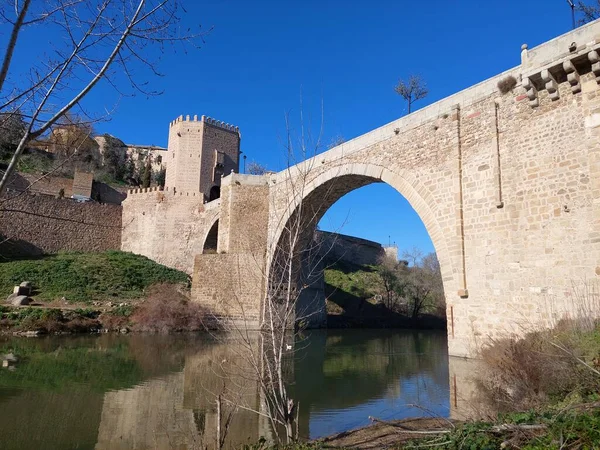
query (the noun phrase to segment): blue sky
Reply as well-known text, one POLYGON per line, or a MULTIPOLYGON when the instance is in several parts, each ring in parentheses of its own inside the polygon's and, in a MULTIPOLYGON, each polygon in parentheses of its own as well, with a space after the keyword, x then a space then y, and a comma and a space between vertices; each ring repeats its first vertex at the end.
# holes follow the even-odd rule
MULTIPOLYGON (((167 146, 168 122, 181 114, 204 114, 241 127, 242 149, 246 156, 275 170, 283 168, 282 137, 285 133, 284 115, 289 112, 297 128, 301 96, 306 121, 318 132, 322 103, 324 110, 324 142, 328 143, 337 136, 350 139, 405 115, 406 107, 392 89, 398 79, 417 72, 426 80, 430 93, 426 99, 415 104, 415 110, 520 63, 520 44, 527 43, 532 47, 571 29, 570 10, 566 0, 440 1, 419 2, 398 0, 362 2, 349 0, 264 1, 188 0, 183 20, 185 25, 202 24, 203 28, 214 28, 200 48, 163 54, 160 69, 164 77, 152 79, 152 87, 165 91, 162 96, 146 98, 142 95, 120 99, 111 121, 97 125, 97 131, 111 133, 127 142, 167 146)), ((372 185, 350 193, 331 208, 321 223, 323 229, 336 229, 343 223, 342 232, 386 243, 390 240, 405 248, 416 246, 431 252, 433 247, 421 222, 407 202, 388 185, 372 185)), ((86 108, 95 110, 112 109, 117 101, 117 95, 105 85, 94 91, 85 101, 86 108)), ((20 48, 36 45, 33 30, 20 44, 20 48)))

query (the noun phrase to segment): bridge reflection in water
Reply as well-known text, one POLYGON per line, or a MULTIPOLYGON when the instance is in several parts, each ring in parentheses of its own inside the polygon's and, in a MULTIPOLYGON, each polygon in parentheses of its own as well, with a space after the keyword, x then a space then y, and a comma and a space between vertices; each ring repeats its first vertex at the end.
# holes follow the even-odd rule
MULTIPOLYGON (((318 437, 367 424, 369 414, 385 419, 424 415, 425 410, 445 417, 461 415, 451 403, 449 381, 460 383, 461 379, 449 375, 445 333, 380 331, 315 331, 297 347, 290 376, 290 395, 299 402, 299 434, 303 439, 318 437), (419 405, 423 410, 408 405, 419 405)), ((244 346, 236 346, 235 340, 214 343, 186 357, 184 371, 144 383, 132 389, 107 393, 104 402, 97 449, 170 448, 194 448, 215 445, 217 425, 216 395, 226 391, 225 398, 232 399, 234 390, 240 394, 234 399, 243 409, 238 409, 226 435, 225 448, 258 440, 261 436, 272 437, 269 421, 253 411, 261 411, 260 391, 254 373, 241 356, 244 346)), ((461 365, 461 374, 467 361, 452 358, 461 365)), ((229 405, 223 404, 225 413, 229 405)))
MULTIPOLYGON (((137 336, 53 338, 36 341, 10 341, 11 346, 26 345, 29 356, 13 373, 0 372, 0 437, 3 448, 17 449, 38 448, 85 448, 101 450, 215 448, 217 433, 216 394, 220 393, 247 409, 238 409, 229 428, 224 448, 257 441, 260 436, 273 437, 269 421, 252 411, 261 411, 260 393, 254 374, 240 353, 247 348, 229 340, 183 336, 137 336)), ((445 332, 416 332, 397 330, 314 330, 290 352, 288 371, 290 396, 299 402, 299 433, 302 438, 314 438, 368 424, 368 415, 386 419, 425 415, 426 411, 446 417, 461 417, 470 409, 469 396, 475 391, 464 381, 473 373, 472 362, 448 357, 445 332)), ((223 412, 227 413, 230 405, 222 403, 223 412)))

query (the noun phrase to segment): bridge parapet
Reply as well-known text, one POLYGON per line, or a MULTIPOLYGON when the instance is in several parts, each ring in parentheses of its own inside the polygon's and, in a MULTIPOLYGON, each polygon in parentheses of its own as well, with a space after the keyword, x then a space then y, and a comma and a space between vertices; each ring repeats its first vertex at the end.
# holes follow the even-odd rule
MULTIPOLYGON (((276 174, 277 184, 291 175, 296 176, 309 165, 328 163, 348 156, 358 151, 419 127, 425 124, 450 115, 458 108, 466 109, 470 106, 492 96, 500 96, 498 83, 511 75, 521 85, 526 89, 532 106, 537 106, 538 91, 549 89, 558 92, 553 86, 567 80, 567 75, 572 86, 578 82, 580 73, 589 72, 591 62, 591 68, 600 84, 600 19, 590 23, 533 48, 522 52, 521 59, 526 62, 427 106, 365 134, 347 141, 300 164, 276 174), (577 43, 576 51, 572 52, 568 49, 573 42, 577 43), (530 92, 532 85, 535 91, 530 92), (542 74, 547 77, 542 80, 542 74)), ((573 92, 578 92, 575 87, 573 92)))

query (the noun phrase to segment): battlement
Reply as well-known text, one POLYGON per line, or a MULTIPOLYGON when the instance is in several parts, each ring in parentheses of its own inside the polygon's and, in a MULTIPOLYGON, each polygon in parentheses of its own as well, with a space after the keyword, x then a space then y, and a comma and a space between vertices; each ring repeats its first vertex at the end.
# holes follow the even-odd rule
POLYGON ((199 121, 197 115, 192 116, 188 115, 185 116, 181 115, 179 117, 170 123, 170 127, 182 122, 202 122, 224 130, 239 134, 239 127, 220 121, 204 115, 201 116, 199 121))
MULTIPOLYGON (((165 196, 178 197, 196 197, 201 198, 204 202, 203 193, 196 191, 185 191, 167 187, 164 188, 160 187, 152 187, 148 188, 144 188, 128 189, 128 197, 135 198, 142 198, 145 196, 149 198, 155 193, 160 192, 165 196)), ((209 202, 204 203, 205 207, 209 209, 220 206, 220 198, 209 202)))

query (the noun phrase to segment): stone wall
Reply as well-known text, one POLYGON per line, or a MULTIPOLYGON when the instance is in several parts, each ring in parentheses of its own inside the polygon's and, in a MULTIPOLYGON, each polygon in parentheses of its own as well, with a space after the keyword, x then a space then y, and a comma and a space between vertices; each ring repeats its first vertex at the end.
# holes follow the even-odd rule
MULTIPOLYGON (((74 178, 48 176, 40 179, 40 175, 36 174, 20 173, 16 173, 7 187, 8 191, 21 192, 27 191, 36 194, 42 194, 55 197, 59 196, 62 189, 64 198, 71 198, 73 194, 73 190, 74 178)), ((126 196, 122 188, 117 189, 105 183, 93 181, 91 193, 91 197, 100 203, 107 203, 120 205, 126 196)))
POLYGON ((62 250, 83 251, 101 251, 120 248, 121 240, 121 207, 116 205, 107 205, 90 202, 80 203, 70 199, 60 199, 43 195, 23 194, 3 199, 0 205, 0 240, 9 239, 0 245, 0 255, 8 257, 14 257, 55 253, 62 250))
POLYGON ((157 188, 131 190, 127 198, 123 203, 123 217, 122 250, 146 256, 162 264, 187 272, 192 273, 195 255, 203 252, 203 246, 210 229, 218 217, 220 204, 219 200, 204 204, 202 193, 166 190, 162 191, 157 188))
POLYGON ((323 231, 316 231, 315 238, 319 244, 322 254, 326 255, 328 261, 342 261, 360 265, 375 265, 380 263, 385 254, 385 249, 378 243, 368 240, 351 236, 323 231))

